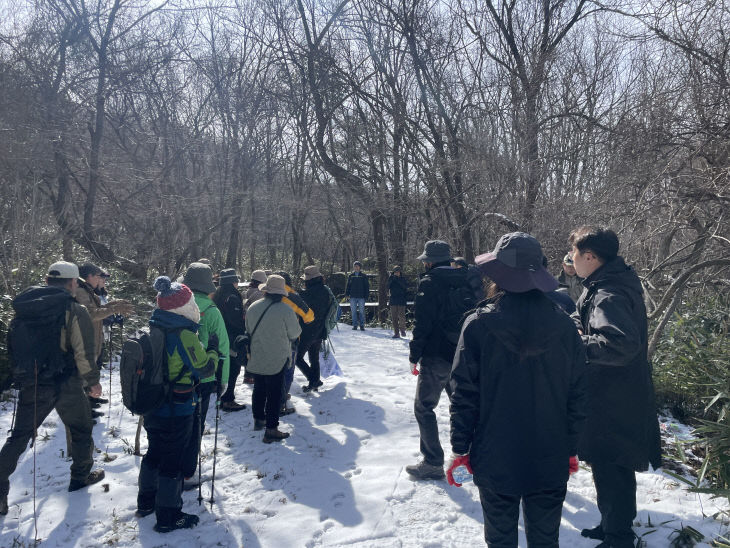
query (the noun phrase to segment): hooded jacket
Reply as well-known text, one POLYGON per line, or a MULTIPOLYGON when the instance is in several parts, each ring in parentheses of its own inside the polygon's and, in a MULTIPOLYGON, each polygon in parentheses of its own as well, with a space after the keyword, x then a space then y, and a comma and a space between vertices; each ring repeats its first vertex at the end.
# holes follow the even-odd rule
POLYGON ((459 341, 451 375, 451 440, 453 451, 460 454, 469 453, 475 482, 501 494, 520 495, 564 486, 567 481, 569 456, 575 455, 585 416, 585 350, 572 320, 544 295, 535 290, 525 294, 505 293, 498 302, 480 309, 467 318, 459 341))
POLYGON ((213 350, 207 352, 197 337, 198 324, 183 316, 166 310, 154 309, 148 325, 166 330, 166 351, 168 358, 168 376, 170 380, 180 377, 173 387, 173 400, 172 405, 165 403, 152 413, 159 416, 186 416, 192 414, 197 398, 193 385, 202 378, 213 376, 218 358, 217 353, 213 350))
POLYGON ((220 358, 220 363, 216 363, 216 369, 215 374, 201 380, 201 382, 213 382, 217 375, 221 379, 222 386, 226 386, 228 382, 230 363, 230 345, 226 327, 222 316, 215 304, 209 296, 199 291, 193 291, 195 301, 200 310, 200 325, 198 333, 198 337, 203 347, 207 349, 210 334, 215 334, 218 339, 218 351, 220 358), (220 372, 218 370, 219 366, 222 368, 220 372))
POLYGON ((586 289, 577 303, 577 311, 572 317, 583 333, 588 363, 588 396, 586 429, 579 445, 579 457, 587 462, 606 461, 638 471, 647 470, 650 462, 655 469, 661 466, 661 446, 651 369, 647 356, 647 319, 641 283, 632 267, 628 267, 621 256, 607 262, 582 282, 586 289))

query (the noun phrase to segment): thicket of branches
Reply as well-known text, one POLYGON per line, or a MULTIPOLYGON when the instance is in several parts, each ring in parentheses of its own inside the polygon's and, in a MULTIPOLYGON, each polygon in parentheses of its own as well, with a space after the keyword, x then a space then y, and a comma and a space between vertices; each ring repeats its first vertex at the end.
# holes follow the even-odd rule
POLYGON ((206 255, 222 267, 286 269, 297 275, 307 263, 318 262, 325 271, 347 269, 354 258, 366 258, 382 280, 391 265, 412 262, 427 238, 443 238, 468 259, 491 248, 501 233, 519 229, 538 236, 557 271, 570 229, 586 222, 610 225, 620 234, 623 255, 639 269, 650 295, 650 315, 660 330, 690 291, 702 295, 726 287, 730 256, 728 172, 730 164, 729 5, 716 1, 652 0, 630 14, 621 3, 577 0, 213 0, 203 7, 199 2, 126 0, 0 0, 0 220, 4 237, 0 249, 0 277, 10 295, 38 268, 38 259, 60 251, 70 260, 78 247, 142 280, 154 272, 175 274, 189 261, 206 255))

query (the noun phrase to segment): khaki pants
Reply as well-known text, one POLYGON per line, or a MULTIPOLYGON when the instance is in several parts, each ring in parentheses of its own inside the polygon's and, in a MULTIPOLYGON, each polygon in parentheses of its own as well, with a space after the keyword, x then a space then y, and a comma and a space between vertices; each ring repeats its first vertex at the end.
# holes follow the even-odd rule
POLYGON ((391 305, 391 314, 393 326, 394 333, 397 334, 404 333, 406 329, 406 322, 405 317, 406 307, 402 305, 391 305))

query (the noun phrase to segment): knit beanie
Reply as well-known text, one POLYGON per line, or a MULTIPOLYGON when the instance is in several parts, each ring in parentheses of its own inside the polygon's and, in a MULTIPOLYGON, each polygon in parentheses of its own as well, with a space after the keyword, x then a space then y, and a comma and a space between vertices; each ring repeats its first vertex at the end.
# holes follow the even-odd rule
POLYGON ((159 309, 180 315, 196 323, 200 323, 200 311, 194 299, 193 293, 186 285, 175 282, 171 282, 170 278, 166 276, 160 276, 154 282, 153 287, 158 291, 157 298, 157 304, 159 309))

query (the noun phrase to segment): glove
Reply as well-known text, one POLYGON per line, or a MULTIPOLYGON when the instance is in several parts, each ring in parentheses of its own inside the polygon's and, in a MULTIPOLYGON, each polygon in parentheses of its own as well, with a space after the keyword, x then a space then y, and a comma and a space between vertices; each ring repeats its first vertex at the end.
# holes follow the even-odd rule
POLYGON ((579 462, 577 456, 574 455, 569 457, 569 475, 571 475, 579 471, 579 462))
POLYGON ((418 364, 414 363, 411 363, 411 371, 412 375, 417 376, 421 373, 420 372, 418 369, 418 364))
POLYGON ((219 341, 217 334, 213 333, 209 335, 207 348, 206 349, 206 353, 211 351, 212 350, 218 353, 219 341))
POLYGON ((469 454, 461 455, 456 454, 452 454, 451 460, 448 466, 446 474, 448 483, 454 486, 461 487, 462 484, 456 483, 453 477, 453 471, 458 467, 462 465, 466 467, 467 471, 471 474, 474 474, 470 464, 470 458, 469 454))

